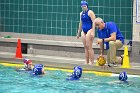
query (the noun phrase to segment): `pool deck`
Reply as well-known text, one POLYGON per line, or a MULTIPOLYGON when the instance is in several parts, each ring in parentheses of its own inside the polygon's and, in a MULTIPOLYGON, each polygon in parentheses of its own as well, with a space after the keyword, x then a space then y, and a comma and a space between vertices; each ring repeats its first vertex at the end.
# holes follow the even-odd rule
MULTIPOLYGON (((33 55, 29 54, 27 55, 23 55, 23 58, 26 57, 33 60, 33 64, 39 63, 43 64, 48 67, 62 68, 67 69, 73 69, 73 67, 78 65, 82 67, 84 69, 82 70, 91 71, 107 72, 114 73, 120 73, 121 71, 125 71, 129 74, 138 75, 140 75, 140 64, 138 63, 131 62, 130 65, 131 63, 131 68, 121 68, 121 66, 116 67, 112 67, 104 68, 100 66, 96 66, 95 62, 94 65, 88 65, 84 64, 85 59, 79 58, 71 58, 65 57, 51 56, 37 55, 33 55)), ((14 58, 15 54, 14 53, 10 53, 2 52, 0 54, 0 62, 4 62, 17 63, 22 63, 22 59, 18 59, 14 58)), ((95 55, 96 57, 98 56, 96 55, 95 55)))

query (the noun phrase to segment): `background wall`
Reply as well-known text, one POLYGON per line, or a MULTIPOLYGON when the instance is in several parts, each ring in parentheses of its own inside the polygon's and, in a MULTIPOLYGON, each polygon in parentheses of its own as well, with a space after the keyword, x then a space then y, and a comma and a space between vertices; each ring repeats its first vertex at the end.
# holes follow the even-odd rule
POLYGON ((140 0, 136 0, 134 0, 134 4, 133 7, 134 5, 133 10, 133 41, 140 41, 140 0), (138 13, 138 17, 136 21, 136 1, 137 1, 138 5, 138 12, 137 10, 138 13), (139 22, 136 22, 137 21, 139 22))
POLYGON ((133 43, 132 48, 132 57, 135 63, 136 62, 140 62, 140 0, 135 0, 134 0, 133 11, 133 37, 132 35, 133 39, 133 42, 132 45, 133 43), (139 10, 137 12, 139 13, 138 18, 138 20, 136 20, 136 1, 138 2, 138 6, 139 10), (135 22, 138 21, 139 21, 139 23, 135 22))
MULTIPOLYGON (((39 34, 56 35, 71 36, 75 36, 78 27, 79 19, 79 14, 81 10, 80 4, 81 0, 0 0, 0 31, 3 32, 7 32, 26 33, 39 34)), ((93 10, 95 13, 97 17, 101 17, 106 21, 113 21, 117 23, 121 31, 127 40, 128 39, 132 39, 133 19, 133 0, 87 0, 89 4, 89 9, 93 10)))

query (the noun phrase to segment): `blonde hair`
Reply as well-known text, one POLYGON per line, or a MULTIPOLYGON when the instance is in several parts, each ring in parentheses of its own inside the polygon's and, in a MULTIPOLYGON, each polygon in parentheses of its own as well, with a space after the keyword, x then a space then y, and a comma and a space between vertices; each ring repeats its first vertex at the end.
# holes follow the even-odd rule
POLYGON ((104 22, 102 18, 99 17, 95 19, 94 22, 94 23, 98 22, 96 23, 103 22, 104 22))

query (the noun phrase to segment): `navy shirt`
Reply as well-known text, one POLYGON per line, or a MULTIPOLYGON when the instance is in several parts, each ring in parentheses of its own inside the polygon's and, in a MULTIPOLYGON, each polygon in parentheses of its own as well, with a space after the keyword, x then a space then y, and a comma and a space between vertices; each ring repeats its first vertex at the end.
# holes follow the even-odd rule
POLYGON ((92 21, 90 17, 88 15, 88 11, 90 10, 85 11, 87 12, 82 12, 81 18, 82 22, 82 29, 86 34, 92 27, 92 21))
MULTIPOLYGON (((109 38, 110 37, 112 33, 116 32, 116 40, 118 40, 122 41, 123 45, 124 43, 124 38, 122 34, 117 26, 114 22, 106 22, 105 24, 105 28, 101 30, 98 29, 98 36, 100 39, 109 38)), ((109 42, 105 42, 106 46, 106 49, 109 49, 109 42)))

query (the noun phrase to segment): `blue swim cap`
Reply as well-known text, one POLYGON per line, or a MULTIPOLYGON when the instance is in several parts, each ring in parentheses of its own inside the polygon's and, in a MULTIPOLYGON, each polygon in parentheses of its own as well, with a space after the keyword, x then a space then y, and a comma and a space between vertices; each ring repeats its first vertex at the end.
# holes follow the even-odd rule
POLYGON ((88 8, 88 3, 87 2, 83 0, 82 2, 81 0, 81 6, 82 6, 86 5, 88 8))
POLYGON ((36 64, 33 69, 33 73, 34 75, 38 75, 42 74, 42 70, 44 66, 41 64, 36 64))
POLYGON ((128 79, 127 74, 126 72, 121 72, 119 76, 119 80, 122 81, 126 81, 128 79))
POLYGON ((79 66, 75 66, 74 69, 74 71, 71 76, 66 79, 67 80, 79 80, 82 74, 82 68, 79 66))
POLYGON ((45 67, 41 64, 37 64, 35 65, 34 66, 34 67, 41 68, 45 67))
POLYGON ((75 66, 74 69, 74 73, 76 77, 80 78, 82 74, 82 68, 79 66, 75 66))

